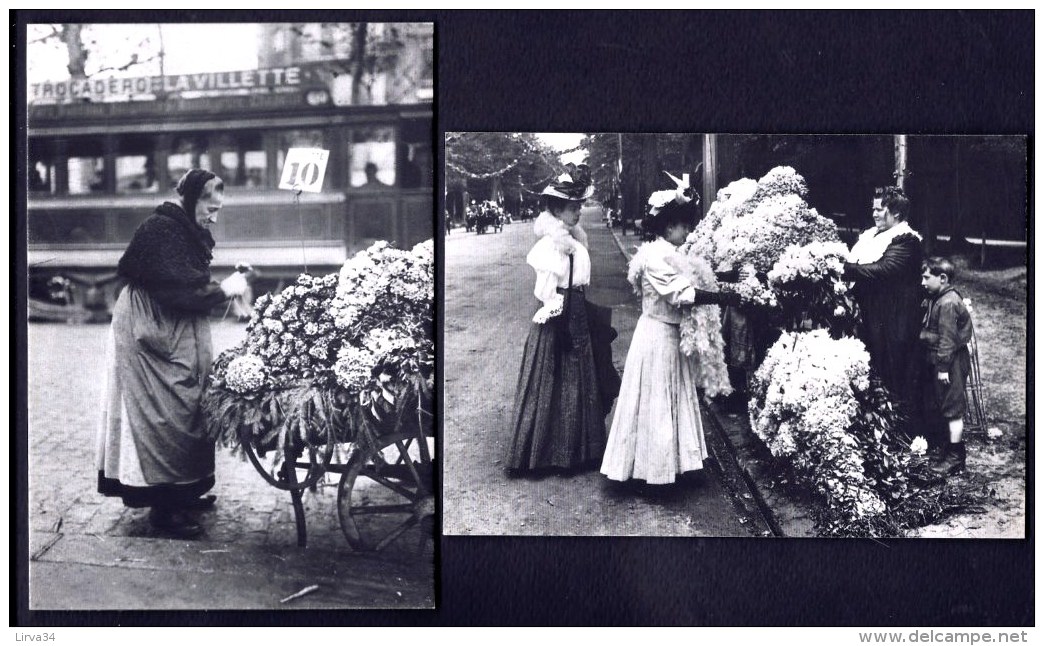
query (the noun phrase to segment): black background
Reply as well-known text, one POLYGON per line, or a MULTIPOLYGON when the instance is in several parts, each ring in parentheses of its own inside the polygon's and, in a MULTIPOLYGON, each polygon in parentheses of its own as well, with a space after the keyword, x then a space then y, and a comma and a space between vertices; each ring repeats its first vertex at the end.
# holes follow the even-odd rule
MULTIPOLYGON (((561 12, 388 11, 326 12, 157 12, 150 15, 82 12, 17 13, 18 22, 387 20, 435 21, 436 27, 436 143, 440 151, 445 130, 665 132, 1027 134, 1033 149, 1033 12, 561 12)), ((16 555, 18 618, 22 624, 85 625, 137 624, 438 625, 710 625, 1009 626, 1033 624, 1033 540, 864 540, 443 537, 438 551, 436 611, 359 612, 26 613, 24 550, 16 555)), ((18 450, 12 460, 14 503, 25 514, 25 343, 18 346, 18 450)), ((20 188, 21 209, 11 238, 16 241, 15 269, 24 268, 24 194, 20 188)), ((24 104, 24 53, 18 48, 20 74, 12 75, 12 96, 24 104)), ((16 322, 24 336, 24 282, 16 282, 16 322)), ((1033 536, 1033 466, 1029 460, 1027 535, 1033 536)), ((15 25, 11 41, 24 45, 24 24, 15 25)), ((11 518, 14 526, 25 528, 24 516, 11 518)), ((1030 373, 1026 397, 1034 390, 1030 373)), ((1033 304, 1030 287, 1030 339, 1033 304)))

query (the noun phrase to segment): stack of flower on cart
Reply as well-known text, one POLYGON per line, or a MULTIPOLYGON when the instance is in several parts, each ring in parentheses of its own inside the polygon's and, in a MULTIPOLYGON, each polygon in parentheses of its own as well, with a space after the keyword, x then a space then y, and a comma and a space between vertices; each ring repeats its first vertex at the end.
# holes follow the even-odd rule
POLYGON ((429 424, 434 362, 433 324, 434 260, 432 241, 423 242, 407 252, 380 241, 346 261, 339 273, 322 276, 301 275, 280 293, 262 295, 255 303, 245 342, 216 359, 202 409, 209 434, 219 443, 236 451, 246 441, 259 451, 347 442, 366 442, 401 425, 429 424))

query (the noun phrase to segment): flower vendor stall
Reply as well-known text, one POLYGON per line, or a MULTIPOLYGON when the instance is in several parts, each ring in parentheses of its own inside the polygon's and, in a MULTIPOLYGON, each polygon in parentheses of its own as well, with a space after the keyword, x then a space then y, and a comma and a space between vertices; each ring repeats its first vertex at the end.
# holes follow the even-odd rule
POLYGON ((295 512, 299 546, 307 541, 301 496, 305 489, 314 488, 329 473, 339 474, 337 506, 340 526, 349 544, 357 550, 380 550, 414 536, 420 542, 432 540, 434 508, 433 423, 431 410, 434 373, 433 313, 434 297, 434 244, 428 240, 409 250, 399 250, 381 241, 346 261, 338 274, 315 276, 303 274, 281 292, 258 297, 244 342, 217 358, 203 402, 204 423, 210 435, 220 444, 246 457, 268 484, 289 491, 295 512))
MULTIPOLYGON (((961 504, 958 496, 937 489, 918 455, 919 447, 899 432, 899 417, 888 393, 873 376, 865 346, 855 335, 862 318, 841 273, 849 250, 839 239, 835 224, 806 203, 807 183, 792 167, 776 167, 758 181, 742 178, 721 189, 707 214, 679 249, 694 266, 709 265, 716 273, 743 269, 744 281, 712 285, 714 274, 705 268, 700 274, 700 287, 737 291, 746 308, 757 308, 774 331, 768 348, 750 377, 748 408, 751 428, 780 467, 818 502, 815 512, 818 533, 830 536, 881 536, 902 534, 902 529, 922 524, 943 511, 942 499, 949 495, 950 505, 961 504)), ((681 323, 682 338, 702 339, 706 313, 696 308, 681 323)))

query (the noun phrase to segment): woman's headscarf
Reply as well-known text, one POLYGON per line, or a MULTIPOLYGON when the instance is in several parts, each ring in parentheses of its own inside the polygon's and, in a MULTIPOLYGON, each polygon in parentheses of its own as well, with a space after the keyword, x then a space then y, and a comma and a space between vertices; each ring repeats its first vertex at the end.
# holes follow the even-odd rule
POLYGON ((194 219, 196 206, 206 184, 211 180, 217 177, 214 173, 206 170, 194 168, 185 173, 179 181, 176 187, 177 194, 182 197, 184 209, 190 218, 194 219))

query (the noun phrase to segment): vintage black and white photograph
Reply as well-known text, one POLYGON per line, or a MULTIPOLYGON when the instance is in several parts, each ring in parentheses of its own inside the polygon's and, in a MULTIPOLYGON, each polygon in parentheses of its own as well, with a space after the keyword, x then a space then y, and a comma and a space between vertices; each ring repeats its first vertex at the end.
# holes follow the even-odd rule
POLYGON ((1019 136, 840 135, 449 132, 445 136, 444 449, 443 532, 448 535, 1022 538, 1026 535, 1027 139, 1019 136))
POLYGON ((141 11, 125 23, 27 25, 28 518, 30 610, 173 610, 365 608, 434 608, 435 536, 433 146, 434 25, 429 22, 147 23, 141 11))

